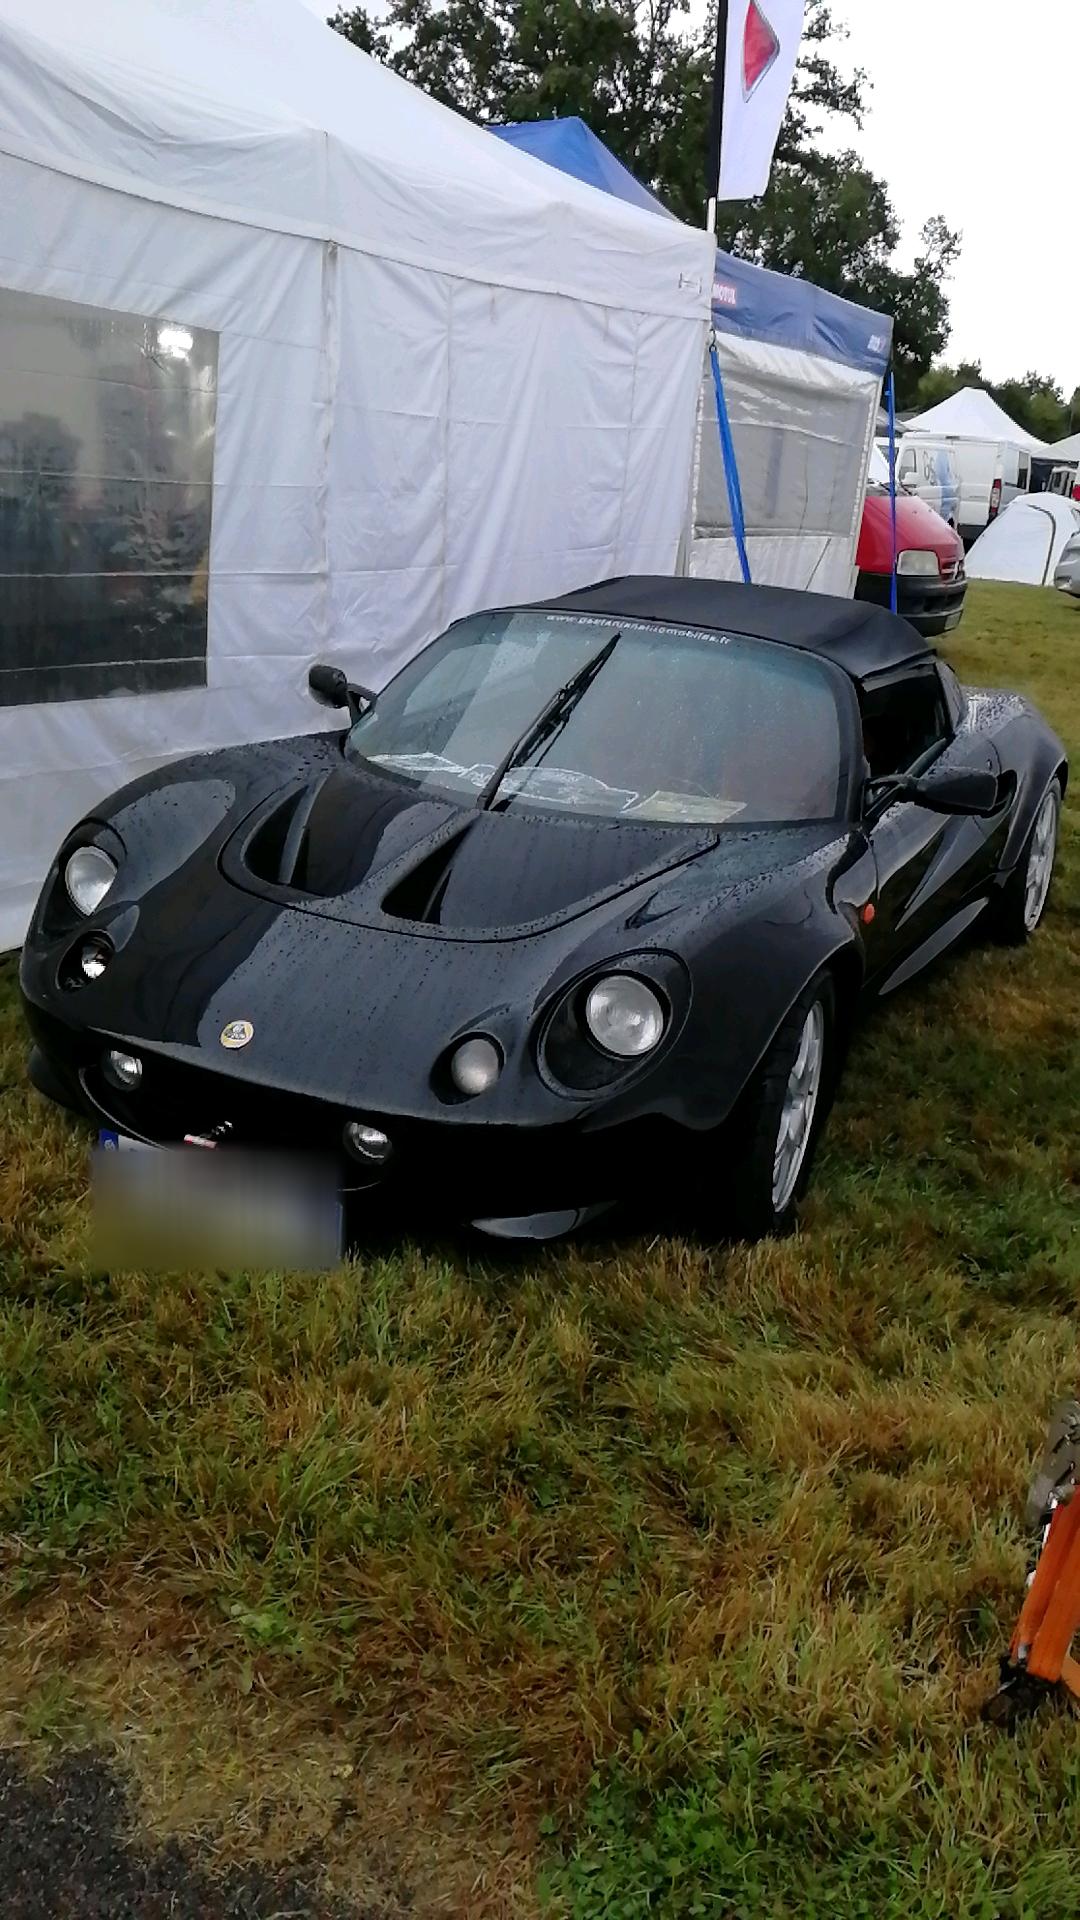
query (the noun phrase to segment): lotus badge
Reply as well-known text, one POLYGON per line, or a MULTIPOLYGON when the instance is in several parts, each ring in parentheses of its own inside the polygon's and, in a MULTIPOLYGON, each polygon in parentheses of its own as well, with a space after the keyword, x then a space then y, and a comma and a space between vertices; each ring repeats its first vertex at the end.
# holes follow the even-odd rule
POLYGON ((246 1020, 232 1020, 224 1027, 220 1036, 220 1043, 223 1048, 234 1050, 245 1047, 253 1038, 254 1030, 252 1023, 246 1020))

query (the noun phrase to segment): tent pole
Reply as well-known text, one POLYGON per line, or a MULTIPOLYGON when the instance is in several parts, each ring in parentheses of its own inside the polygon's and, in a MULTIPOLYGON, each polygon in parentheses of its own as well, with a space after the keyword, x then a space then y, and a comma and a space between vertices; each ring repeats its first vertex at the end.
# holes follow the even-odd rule
POLYGON ((743 584, 751 585, 752 579, 745 537, 745 516, 735 452, 716 342, 714 334, 710 344, 710 359, 714 385, 718 426, 730 510, 743 584))
POLYGON ((729 0, 717 0, 717 29, 707 166, 708 182, 708 194, 706 230, 715 235, 717 222, 717 206, 720 193, 729 11, 729 0))
POLYGON ((892 550, 892 565, 890 595, 890 610, 895 614, 898 608, 896 457, 895 373, 890 369, 887 386, 888 417, 889 423, 889 461, 892 550))

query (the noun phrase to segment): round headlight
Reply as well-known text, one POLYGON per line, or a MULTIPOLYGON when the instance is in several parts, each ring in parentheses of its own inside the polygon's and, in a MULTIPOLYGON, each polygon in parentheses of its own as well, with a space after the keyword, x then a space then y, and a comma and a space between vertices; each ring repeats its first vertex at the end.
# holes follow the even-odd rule
POLYGON ((456 1090, 464 1096, 474 1097, 488 1090, 498 1079, 502 1066, 502 1056, 494 1042, 482 1036, 476 1036, 465 1041, 458 1046, 451 1057, 449 1066, 450 1076, 456 1090))
POLYGON ((108 894, 117 876, 117 865, 104 850, 95 846, 85 846, 75 850, 67 861, 64 875, 66 887, 73 904, 81 914, 88 916, 94 913, 108 894))
POLYGON ((621 1058, 638 1058, 652 1051, 662 1038, 666 1022, 664 1007, 657 993, 644 981, 630 974, 615 974, 602 979, 589 991, 585 1004, 585 1021, 591 1036, 604 1051, 621 1058))

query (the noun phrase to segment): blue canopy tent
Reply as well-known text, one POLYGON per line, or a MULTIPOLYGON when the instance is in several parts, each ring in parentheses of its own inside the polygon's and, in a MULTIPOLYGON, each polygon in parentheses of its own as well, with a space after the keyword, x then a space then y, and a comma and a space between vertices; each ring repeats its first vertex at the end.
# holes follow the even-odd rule
POLYGON ((617 198, 668 218, 674 218, 662 202, 639 182, 579 116, 568 116, 558 119, 494 126, 490 130, 503 140, 556 168, 617 198))
MULTIPOLYGON (((853 592, 859 531, 884 375, 891 359, 892 321, 813 285, 717 251, 712 310, 714 337, 735 462, 724 463, 711 375, 705 374, 686 561, 693 574, 732 579, 741 571, 729 481, 741 488, 747 560, 754 581, 848 594, 853 592)), ((495 128, 491 131, 564 172, 670 219, 668 211, 616 158, 580 119, 566 119, 495 128)))

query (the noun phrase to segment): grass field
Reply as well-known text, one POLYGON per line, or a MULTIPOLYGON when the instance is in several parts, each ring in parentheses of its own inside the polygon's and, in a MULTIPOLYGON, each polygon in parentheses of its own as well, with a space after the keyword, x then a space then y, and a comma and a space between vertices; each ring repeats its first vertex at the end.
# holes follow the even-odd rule
MULTIPOLYGON (((86 1257, 85 1136, 26 1087, 12 963, 0 967, 0 1741, 22 1744, 31 1763, 59 1746, 95 1745, 115 1754, 133 1781, 147 1833, 204 1831, 221 1859, 322 1857, 328 1882, 380 1916, 573 1916, 575 1920, 804 1915, 850 1920, 1053 1920, 1079 1912, 1080 1724, 1052 1710, 1010 1742, 977 1722, 1023 1588, 1022 1493, 1051 1402, 1076 1387, 1080 1246, 1080 837, 1070 799, 1059 881, 1046 928, 1029 952, 966 952, 874 1019, 858 1040, 799 1237, 751 1251, 664 1240, 538 1253, 522 1266, 414 1245, 325 1276, 91 1276, 86 1257)), ((977 587, 949 656, 965 678, 1029 691, 1080 757, 1080 609, 1047 591, 977 587)))

